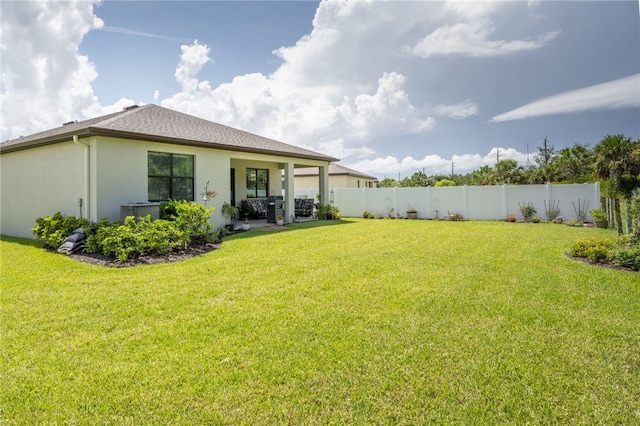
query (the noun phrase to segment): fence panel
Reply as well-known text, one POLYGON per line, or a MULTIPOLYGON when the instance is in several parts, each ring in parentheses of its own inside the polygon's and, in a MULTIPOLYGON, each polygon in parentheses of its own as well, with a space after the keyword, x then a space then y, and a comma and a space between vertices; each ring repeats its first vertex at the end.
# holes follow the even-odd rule
MULTIPOLYGON (((537 216, 546 219, 546 208, 557 206, 560 210, 559 215, 566 219, 578 216, 576 211, 579 207, 584 212, 599 206, 600 194, 599 183, 593 184, 474 186, 403 188, 361 188, 357 189, 335 188, 331 191, 331 199, 345 217, 360 217, 364 210, 378 214, 382 217, 389 215, 406 217, 406 211, 410 206, 418 211, 418 217, 429 219, 442 218, 447 214, 460 213, 465 219, 476 220, 502 220, 509 214, 521 219, 520 206, 531 204, 537 211, 537 216)), ((302 191, 296 190, 296 196, 306 195, 312 198, 317 192, 316 188, 302 191)))

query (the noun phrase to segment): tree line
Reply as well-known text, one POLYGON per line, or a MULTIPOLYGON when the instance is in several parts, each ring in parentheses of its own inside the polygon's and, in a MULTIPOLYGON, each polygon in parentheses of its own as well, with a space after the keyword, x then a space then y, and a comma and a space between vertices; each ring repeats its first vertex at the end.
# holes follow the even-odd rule
MULTIPOLYGON (((606 136, 592 148, 588 145, 577 143, 572 146, 558 150, 545 138, 537 153, 533 155, 533 163, 524 166, 513 160, 507 159, 498 161, 493 167, 485 165, 467 174, 436 175, 428 176, 422 171, 415 172, 412 176, 399 180, 386 178, 379 182, 379 187, 409 187, 475 185, 499 185, 508 184, 512 185, 558 183, 592 183, 597 181, 601 182, 601 195, 613 201, 613 211, 619 234, 623 234, 620 207, 620 199, 626 200, 630 209, 631 200, 639 198, 640 186, 640 139, 634 140, 621 134, 606 136)), ((636 234, 640 233, 640 214, 637 223, 636 234)))

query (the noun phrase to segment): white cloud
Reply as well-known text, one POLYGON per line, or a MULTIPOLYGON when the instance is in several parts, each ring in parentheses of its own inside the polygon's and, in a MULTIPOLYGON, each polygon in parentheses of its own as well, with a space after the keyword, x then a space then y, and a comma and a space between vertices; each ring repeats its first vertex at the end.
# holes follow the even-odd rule
POLYGON ((98 75, 88 57, 78 54, 78 47, 84 35, 92 29, 101 27, 104 23, 93 15, 93 3, 83 1, 73 2, 75 13, 68 13, 67 7, 71 2, 63 1, 44 2, 1 2, 0 25, 2 29, 2 42, 0 49, 2 60, 1 94, 2 112, 2 130, 3 138, 28 134, 37 129, 60 126, 65 121, 77 118, 80 110, 95 104, 91 83, 98 75))
POLYGON ((230 82, 213 89, 208 81, 198 81, 195 75, 208 61, 208 46, 196 44, 182 47, 182 59, 176 71, 176 78, 183 86, 184 91, 162 101, 164 106, 308 148, 328 153, 340 153, 349 156, 362 154, 361 144, 363 140, 373 135, 377 137, 400 133, 412 134, 431 130, 437 122, 411 103, 405 88, 408 79, 403 75, 395 72, 385 72, 378 79, 374 93, 357 93, 363 87, 333 86, 336 91, 341 87, 347 92, 356 93, 353 97, 346 96, 338 97, 332 96, 333 90, 326 91, 327 86, 302 85, 288 79, 288 72, 279 72, 287 68, 288 62, 271 76, 255 73, 236 77, 230 82))
POLYGON ((0 100, 2 106, 1 133, 4 140, 59 126, 65 121, 88 118, 115 111, 134 102, 128 99, 122 99, 110 106, 101 106, 93 92, 92 83, 99 75, 88 57, 78 53, 83 37, 90 31, 103 27, 104 23, 93 14, 93 7, 98 1, 70 0, 42 2, 29 1, 21 2, 0 2, 0 26, 2 33, 0 48, 2 70, 0 100))
POLYGON ((457 119, 463 119, 472 116, 477 115, 479 109, 476 103, 469 100, 467 100, 456 104, 448 105, 439 105, 434 108, 434 112, 438 115, 443 116, 450 118, 457 119))
POLYGON ((403 177, 410 176, 415 172, 424 170, 427 175, 434 175, 438 174, 447 175, 451 173, 452 167, 456 174, 465 174, 486 165, 493 167, 499 159, 503 160, 510 159, 515 160, 522 165, 526 165, 527 155, 512 148, 494 147, 486 154, 470 154, 454 155, 450 158, 444 158, 438 155, 427 155, 420 159, 416 159, 410 156, 399 159, 394 156, 362 159, 354 162, 341 162, 346 166, 381 178, 385 176, 397 179, 398 173, 403 177))
POLYGON ((500 122, 547 115, 576 113, 590 110, 628 108, 640 106, 640 74, 636 74, 624 78, 580 89, 569 91, 542 99, 507 112, 493 117, 491 122, 500 122))
POLYGON ((532 40, 525 39, 512 41, 496 40, 490 40, 489 37, 494 30, 491 22, 487 20, 479 20, 471 22, 465 22, 452 25, 446 25, 437 29, 419 42, 410 50, 413 54, 425 58, 441 55, 461 55, 475 57, 487 57, 504 55, 527 50, 539 49, 557 36, 560 32, 549 32, 532 40))
POLYGON ((210 59, 208 56, 210 49, 205 45, 200 45, 196 39, 192 45, 182 45, 181 48, 182 53, 180 57, 180 61, 176 69, 175 74, 176 79, 182 86, 183 92, 189 93, 195 91, 198 85, 198 81, 195 77, 196 75, 210 59))

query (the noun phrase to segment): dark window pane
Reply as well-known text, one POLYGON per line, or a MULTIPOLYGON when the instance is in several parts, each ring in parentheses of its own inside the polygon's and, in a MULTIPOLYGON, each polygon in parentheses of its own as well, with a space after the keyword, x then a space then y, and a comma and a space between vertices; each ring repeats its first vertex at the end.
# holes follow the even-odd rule
POLYGON ((148 176, 171 176, 171 158, 170 154, 161 153, 149 152, 148 159, 148 176))
POLYGON ((194 157, 190 155, 183 155, 173 154, 173 176, 178 177, 193 177, 194 161, 194 157))
POLYGON ((194 156, 190 155, 172 154, 166 153, 148 152, 148 199, 151 201, 162 201, 172 199, 182 199, 194 201, 194 156))
POLYGON ((172 199, 179 200, 187 200, 194 201, 193 192, 193 179, 187 178, 172 178, 172 199))
POLYGON ((257 172, 257 197, 266 197, 268 194, 268 170, 260 169, 257 172))
POLYGON ((248 197, 266 197, 268 194, 268 177, 269 171, 265 169, 247 169, 246 177, 247 181, 246 184, 248 197))
POLYGON ((171 179, 162 177, 148 177, 148 201, 159 201, 168 200, 170 197, 170 193, 171 179))

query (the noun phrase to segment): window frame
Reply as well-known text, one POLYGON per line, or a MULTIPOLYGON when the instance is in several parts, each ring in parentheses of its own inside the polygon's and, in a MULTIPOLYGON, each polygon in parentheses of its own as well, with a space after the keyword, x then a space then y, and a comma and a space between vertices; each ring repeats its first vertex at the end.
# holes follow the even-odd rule
POLYGON ((262 198, 267 197, 269 193, 270 173, 269 169, 255 168, 246 168, 246 179, 245 183, 246 189, 246 194, 247 198, 262 198), (260 181, 258 177, 260 172, 264 172, 266 179, 264 183, 264 195, 259 195, 259 187, 260 181), (250 180, 250 172, 255 172, 255 180, 250 180), (253 187, 250 186, 250 181, 253 185, 253 187))
POLYGON ((155 202, 159 202, 176 199, 191 201, 195 201, 195 155, 188 154, 154 151, 147 151, 147 177, 148 181, 147 185, 148 201, 155 202), (151 158, 153 154, 158 154, 170 157, 169 158, 169 169, 168 174, 151 174, 150 165, 151 158), (168 198, 165 199, 151 198, 151 193, 150 188, 152 179, 162 179, 168 181, 168 198), (180 175, 175 172, 175 157, 181 157, 190 158, 191 162, 191 168, 190 166, 191 175, 180 175), (191 195, 190 199, 183 197, 175 198, 175 188, 177 180, 185 180, 190 181, 190 186, 188 189, 191 195))

